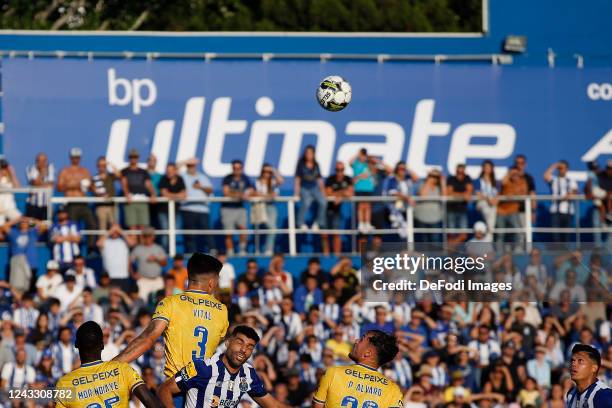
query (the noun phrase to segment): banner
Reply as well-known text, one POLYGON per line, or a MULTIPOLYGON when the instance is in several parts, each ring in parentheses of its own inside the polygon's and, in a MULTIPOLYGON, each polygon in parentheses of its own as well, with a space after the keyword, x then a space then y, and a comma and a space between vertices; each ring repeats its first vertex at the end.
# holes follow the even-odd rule
POLYGON ((243 159, 247 176, 258 176, 263 162, 273 163, 286 178, 284 190, 292 190, 292 177, 303 148, 309 143, 317 146, 317 158, 324 174, 330 174, 336 160, 347 161, 363 146, 392 166, 401 159, 422 176, 433 166, 452 174, 457 163, 467 163, 471 175, 478 176, 483 158, 493 158, 501 176, 519 152, 525 154, 539 191, 548 192, 541 176, 550 163, 566 158, 579 181, 586 178, 584 161, 607 159, 612 150, 612 68, 552 68, 478 65, 438 65, 401 63, 227 60, 209 62, 197 60, 139 61, 135 60, 25 59, 5 59, 2 66, 4 135, 4 152, 23 180, 25 166, 33 162, 36 152, 46 152, 56 167, 66 166, 70 147, 82 147, 84 165, 93 171, 96 158, 103 155, 120 168, 125 165, 129 148, 139 149, 143 163, 150 152, 158 156, 158 170, 163 172, 166 164, 197 156, 203 170, 218 187, 221 178, 230 173, 232 159, 243 159), (343 75, 353 86, 353 101, 344 111, 334 113, 321 110, 314 96, 318 84, 327 75, 343 75))

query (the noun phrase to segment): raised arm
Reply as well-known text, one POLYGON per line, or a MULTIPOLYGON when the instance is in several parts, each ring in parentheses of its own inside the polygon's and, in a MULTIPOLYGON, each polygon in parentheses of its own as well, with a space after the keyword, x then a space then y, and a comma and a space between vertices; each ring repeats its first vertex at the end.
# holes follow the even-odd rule
POLYGON ((112 360, 129 363, 135 360, 151 348, 154 343, 162 334, 168 325, 168 322, 162 319, 153 319, 148 325, 141 334, 131 341, 123 351, 112 360))

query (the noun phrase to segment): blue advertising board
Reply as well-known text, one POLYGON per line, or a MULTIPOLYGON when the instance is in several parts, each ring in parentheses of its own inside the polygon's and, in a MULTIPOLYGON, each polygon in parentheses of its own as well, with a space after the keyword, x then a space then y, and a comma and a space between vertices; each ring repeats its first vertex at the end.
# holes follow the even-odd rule
MULTIPOLYGON (((46 152, 58 168, 68 164, 68 150, 76 145, 84 150, 84 165, 93 170, 96 157, 104 155, 119 168, 125 164, 129 148, 139 149, 143 162, 151 151, 157 155, 160 172, 167 163, 195 157, 200 158, 202 169, 218 187, 220 178, 229 173, 232 159, 243 159, 247 176, 258 176, 263 162, 271 162, 286 178, 284 190, 290 190, 296 164, 305 145, 314 143, 323 174, 332 172, 335 159, 348 161, 362 146, 392 165, 399 160, 406 160, 410 168, 423 175, 434 166, 452 174, 457 163, 468 163, 470 173, 477 176, 483 158, 492 158, 502 174, 517 153, 527 154, 529 170, 538 178, 552 162, 566 158, 579 181, 585 179, 585 161, 608 158, 612 150, 612 68, 557 68, 474 65, 440 65, 397 63, 351 62, 222 60, 218 61, 180 60, 149 61, 139 60, 32 59, 3 59, 2 72, 3 89, 4 151, 21 176, 38 151, 46 152), (344 76, 353 86, 353 101, 343 112, 331 113, 319 108, 314 95, 320 79, 331 74, 344 76)), ((548 191, 541 181, 537 190, 548 191)))

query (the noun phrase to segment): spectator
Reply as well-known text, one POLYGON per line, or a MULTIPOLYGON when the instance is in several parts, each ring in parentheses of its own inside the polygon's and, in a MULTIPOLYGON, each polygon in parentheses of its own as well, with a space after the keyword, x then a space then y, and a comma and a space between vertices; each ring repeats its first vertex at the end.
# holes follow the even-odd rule
POLYGON ((287 386, 287 391, 288 393, 287 400, 291 406, 296 407, 301 407, 310 395, 308 386, 304 382, 300 381, 300 373, 298 369, 293 369, 288 373, 287 386))
MULTIPOLYGON (((21 216, 21 212, 18 210, 13 192, 0 192, 0 226, 4 225, 7 222, 15 220, 21 216)), ((21 186, 12 166, 8 162, 3 155, 0 155, 0 188, 5 189, 19 188, 21 186)))
POLYGON ((92 288, 86 286, 82 292, 81 299, 77 300, 79 305, 82 309, 84 321, 94 321, 100 325, 104 325, 104 318, 103 311, 102 307, 94 302, 93 293, 92 288))
POLYGON ((415 386, 410 387, 406 393, 404 397, 404 408, 427 408, 428 406, 424 401, 424 393, 422 388, 418 385, 413 385, 415 386))
POLYGON ((311 257, 308 261, 306 269, 301 272, 300 277, 300 281, 303 285, 305 283, 308 277, 315 277, 322 289, 326 289, 328 279, 327 278, 325 271, 322 270, 321 265, 319 258, 315 257, 311 257))
POLYGON ((344 331, 340 326, 336 326, 333 330, 333 335, 325 343, 325 349, 332 351, 335 361, 350 362, 349 355, 352 349, 352 345, 345 341, 344 336, 344 331))
POLYGON ((73 345, 71 328, 63 327, 59 330, 59 337, 57 342, 51 348, 55 364, 58 370, 64 375, 72 371, 77 365, 79 357, 76 349, 73 345))
MULTIPOLYGON (((64 168, 60 171, 58 179, 57 190, 63 193, 67 197, 78 198, 85 197, 91 186, 91 176, 89 171, 84 167, 80 165, 82 153, 81 148, 75 147, 70 150, 70 166, 64 168)), ((88 204, 84 202, 73 202, 66 205, 69 219, 76 224, 83 223, 85 228, 89 230, 97 229, 94 217, 88 204)), ((94 250, 95 236, 89 235, 87 244, 89 250, 94 250)))
MULTIPOLYGON (((234 200, 231 202, 226 202, 222 203, 221 212, 221 219, 224 229, 229 230, 237 229, 242 230, 246 229, 247 221, 246 209, 243 202, 250 197, 253 191, 253 186, 250 180, 243 173, 243 163, 239 160, 232 160, 232 173, 226 176, 222 181, 223 189, 223 195, 234 200)), ((233 234, 226 234, 225 241, 227 253, 230 256, 234 255, 234 249, 233 234)), ((240 251, 240 255, 245 255, 247 251, 247 244, 248 236, 245 234, 240 234, 239 239, 240 251)))
POLYGON ((8 362, 2 367, 1 376, 1 388, 5 391, 19 389, 26 389, 32 385, 35 381, 35 371, 33 367, 26 364, 26 351, 23 349, 17 349, 15 356, 15 362, 8 362))
POLYGON ((315 156, 315 149, 313 145, 307 145, 297 165, 294 180, 294 195, 299 196, 301 204, 297 216, 297 224, 304 232, 308 227, 305 221, 307 211, 309 211, 313 202, 317 202, 317 215, 311 227, 313 231, 317 231, 325 226, 326 201, 324 196, 325 192, 325 187, 321 177, 321 172, 315 156))
POLYGON ((118 224, 113 224, 106 235, 100 237, 97 244, 101 252, 102 258, 102 265, 107 274, 112 284, 120 287, 124 290, 128 290, 130 282, 129 280, 131 271, 130 256, 130 248, 133 244, 133 239, 125 235, 118 224))
POLYGON ((95 211, 98 223, 98 227, 105 230, 118 221, 117 215, 116 206, 112 199, 117 196, 115 184, 121 177, 119 170, 111 164, 113 172, 109 174, 108 170, 109 164, 104 156, 100 156, 96 164, 98 172, 92 179, 91 191, 96 197, 105 199, 107 201, 96 204, 95 211))
POLYGON ((46 224, 34 218, 21 217, 18 221, 17 225, 11 228, 12 222, 5 224, 4 228, 9 242, 10 256, 10 269, 11 273, 10 280, 12 286, 22 292, 34 289, 33 285, 37 275, 38 265, 38 251, 36 244, 39 238, 47 229, 46 224))
POLYGON ((178 289, 182 291, 187 290, 188 282, 188 272, 184 262, 184 258, 183 254, 176 254, 173 259, 172 267, 167 271, 167 276, 172 276, 178 289))
POLYGON ((479 256, 483 257, 487 254, 489 260, 495 259, 495 251, 492 242, 492 235, 484 221, 477 221, 473 226, 473 236, 466 244, 466 249, 469 254, 473 256, 479 256))
POLYGON ((566 290, 569 291, 570 299, 571 302, 586 302, 586 293, 583 286, 577 283, 576 274, 574 270, 567 271, 565 281, 558 281, 552 288, 549 295, 549 299, 559 299, 562 292, 566 290))
POLYGON ((48 315, 44 313, 40 313, 36 321, 35 327, 30 332, 27 337, 26 342, 30 344, 38 344, 42 343, 45 348, 50 346, 54 338, 53 334, 49 326, 49 320, 48 315))
MULTIPOLYGON (((50 189, 51 193, 55 183, 55 169, 54 165, 49 163, 46 153, 38 153, 36 157, 34 165, 26 167, 26 176, 28 183, 31 187, 50 189)), ((50 192, 38 191, 30 194, 27 199, 25 216, 41 220, 47 219, 50 192)))
POLYGON ((529 262, 525 269, 525 276, 530 275, 535 276, 538 283, 543 284, 547 288, 552 282, 551 278, 549 277, 546 265, 542 261, 541 250, 537 248, 533 248, 530 253, 529 262))
MULTIPOLYGON (((368 159, 368 154, 366 149, 362 148, 350 162, 353 172, 354 191, 356 196, 368 197, 373 195, 375 189, 374 180, 370 171, 368 159)), ((367 201, 363 201, 357 203, 357 210, 358 230, 362 233, 366 233, 371 232, 374 228, 371 222, 372 215, 371 210, 371 202, 367 201)))
POLYGON ((94 270, 86 266, 85 258, 79 255, 74 260, 73 267, 66 271, 66 275, 74 275, 76 279, 76 284, 82 288, 88 287, 94 289, 97 285, 94 270))
MULTIPOLYGON (((208 202, 202 200, 212 196, 213 190, 210 180, 202 173, 197 170, 198 159, 194 158, 186 161, 186 171, 181 174, 185 184, 187 197, 188 200, 201 200, 199 201, 187 201, 182 203, 180 208, 184 229, 199 229, 206 230, 210 228, 210 220, 209 215, 210 211, 208 202)), ((194 253, 207 248, 211 253, 215 251, 215 246, 211 235, 192 235, 190 234, 185 236, 185 253, 194 253)))
MULTIPOLYGON (((252 223, 258 225, 265 224, 268 229, 277 229, 277 207, 274 198, 279 195, 279 186, 283 184, 284 180, 273 166, 266 162, 262 168, 260 176, 256 182, 254 196, 260 197, 263 201, 251 204, 252 223), (259 220, 252 216, 257 214, 259 210, 259 220)), ((266 241, 264 249, 264 254, 269 257, 273 254, 276 234, 271 233, 266 236, 266 241)))
MULTIPOLYGON (((454 176, 449 176, 446 181, 446 196, 454 200, 447 203, 448 228, 453 229, 468 229, 467 207, 472 195, 473 189, 473 185, 470 176, 465 173, 465 164, 458 164, 456 167, 456 172, 454 176)), ((466 235, 464 232, 456 233, 449 234, 449 241, 454 242, 460 242, 465 241, 466 235)))
POLYGON ((556 269, 556 282, 565 282, 567 271, 572 270, 576 273, 576 277, 578 285, 584 285, 587 283, 588 279, 592 272, 591 271, 584 260, 584 254, 578 249, 574 251, 566 251, 555 258, 554 265, 556 269))
POLYGON ((522 408, 532 407, 536 407, 541 406, 541 398, 540 393, 537 387, 537 383, 535 379, 531 377, 528 377, 525 382, 525 387, 519 391, 518 398, 519 403, 522 408))
POLYGON ((154 231, 151 227, 147 227, 142 232, 142 243, 134 247, 130 256, 130 261, 136 264, 136 268, 133 277, 137 284, 139 289, 139 297, 148 303, 150 294, 162 289, 164 285, 162 277, 162 268, 167 265, 167 256, 163 248, 154 242, 155 236, 154 231))
MULTIPOLYGON (((159 192, 160 196, 172 201, 184 200, 187 196, 185 184, 182 177, 178 174, 176 165, 173 163, 169 163, 166 170, 166 174, 162 176, 159 182, 159 192)), ((157 215, 160 229, 167 230, 169 226, 168 216, 168 206, 164 204, 157 206, 157 215)), ((161 244, 163 248, 168 248, 168 235, 164 234, 161 237, 161 244)), ((177 202, 177 208, 179 205, 177 202)))
MULTIPOLYGON (((499 202, 497 210, 497 228, 518 228, 520 225, 519 217, 520 201, 503 200, 499 202)), ((524 195, 528 195, 528 187, 524 178, 521 178, 517 168, 512 167, 503 179, 501 191, 502 195, 508 197, 524 195)), ((517 241, 516 237, 517 233, 506 233, 502 232, 497 234, 497 244, 499 250, 503 250, 505 240, 509 242, 512 248, 517 241)))
MULTIPOLYGON (((610 196, 612 198, 612 161, 608 161, 605 170, 599 171, 596 161, 589 163, 589 170, 587 182, 584 190, 587 197, 593 201, 592 218, 592 223, 593 227, 598 228, 607 227, 610 222, 608 218, 608 214, 612 209, 610 196)), ((609 238, 609 234, 602 235, 602 231, 597 231, 593 233, 594 242, 597 247, 602 247, 604 240, 608 245, 612 244, 609 238)))
POLYGON ((399 233, 400 237, 405 238, 406 234, 406 228, 405 211, 407 206, 414 206, 415 202, 413 198, 413 181, 419 180, 416 176, 412 177, 412 172, 408 171, 405 161, 399 161, 396 165, 393 176, 388 179, 386 195, 394 196, 396 200, 390 207, 390 216, 391 226, 399 229, 399 233))
POLYGON ((498 202, 498 191, 497 180, 495 176, 495 170, 493 162, 490 160, 486 160, 482 162, 480 178, 475 182, 476 186, 475 189, 478 200, 476 206, 487 226, 489 232, 492 233, 496 223, 496 218, 498 202))
MULTIPOLYGON (((562 160, 554 163, 548 168, 544 174, 544 179, 550 186, 552 194, 555 198, 551 204, 550 208, 552 228, 571 228, 573 215, 575 210, 572 199, 577 193, 577 185, 576 181, 568 176, 569 165, 567 161, 562 160), (557 171, 556 175, 553 173, 557 171)), ((569 242, 569 236, 567 230, 563 232, 553 232, 553 242, 569 242)))
POLYGON ((55 291, 53 295, 60 301, 60 311, 65 312, 75 299, 79 297, 83 289, 83 287, 76 285, 76 277, 73 275, 66 275, 63 282, 55 291))
POLYGON ((294 293, 293 297, 295 306, 295 311, 304 317, 306 312, 312 307, 318 307, 323 301, 323 295, 321 290, 317 286, 317 279, 313 276, 307 276, 305 284, 300 285, 294 293))
POLYGON ((285 296, 280 303, 281 313, 275 317, 274 324, 277 325, 282 325, 286 334, 286 340, 289 342, 294 342, 300 334, 301 335, 303 330, 302 321, 299 314, 293 310, 293 302, 290 297, 285 296))
POLYGON ((520 306, 515 308, 513 313, 510 315, 505 324, 506 331, 518 333, 522 336, 522 344, 525 350, 533 350, 537 333, 535 328, 532 324, 527 322, 525 318, 526 314, 525 307, 520 306))
POLYGON ((53 259, 60 263, 60 271, 65 271, 71 266, 76 256, 80 255, 80 250, 79 245, 81 238, 79 227, 73 222, 69 220, 69 216, 66 207, 60 207, 57 212, 57 223, 51 228, 50 238, 53 245, 53 259))
POLYGON ((262 310, 262 314, 265 316, 272 316, 278 314, 280 311, 279 305, 282 300, 284 295, 282 290, 280 288, 280 283, 271 272, 267 272, 264 277, 262 286, 257 290, 257 294, 262 310))
POLYGON ((150 216, 149 205, 146 201, 148 196, 151 204, 156 204, 156 193, 149 172, 139 167, 138 159, 140 155, 136 149, 131 149, 128 154, 129 160, 128 166, 121 171, 121 182, 124 195, 127 199, 127 203, 124 208, 125 222, 130 229, 141 229, 150 225, 150 216))
POLYGON ((158 196, 160 195, 160 186, 159 186, 161 179, 164 176, 159 172, 157 170, 157 158, 152 152, 147 159, 146 169, 150 177, 152 186, 155 191, 155 195, 158 196))
POLYGON ((243 282, 247 284, 249 293, 256 290, 260 287, 262 283, 261 279, 259 275, 259 265, 255 259, 252 258, 247 260, 246 268, 246 272, 238 279, 238 283, 243 282))
POLYGON ((537 346, 535 353, 535 358, 528 361, 526 366, 528 375, 533 378, 537 385, 546 389, 550 388, 551 384, 551 370, 552 368, 550 362, 546 358, 547 349, 543 346, 537 346))
MULTIPOLYGON (((537 202, 534 198, 536 197, 536 186, 534 177, 526 171, 527 163, 526 156, 522 154, 515 155, 514 165, 518 170, 521 178, 523 178, 527 185, 528 189, 528 194, 531 198, 530 202, 531 208, 531 223, 535 225, 537 209, 537 202)), ((521 228, 526 228, 525 207, 525 203, 522 199, 520 203, 519 220, 519 224, 521 228)), ((519 248, 523 248, 525 240, 525 236, 521 233, 518 237, 519 248)))
POLYGON ((442 223, 443 211, 441 199, 442 194, 446 189, 445 184, 445 180, 439 170, 435 169, 429 172, 423 182, 420 186, 417 194, 421 199, 416 203, 414 212, 415 224, 416 228, 425 228, 432 229, 432 232, 427 232, 419 235, 422 242, 440 242, 441 237, 436 230, 440 228, 442 223), (426 198, 432 198, 428 201, 426 198))
POLYGON ((284 269, 284 257, 282 253, 276 253, 270 260, 269 266, 268 270, 276 280, 278 284, 278 287, 282 290, 284 295, 290 294, 293 290, 293 279, 291 274, 284 269))
POLYGON ((234 266, 228 261, 225 253, 221 253, 218 255, 218 259, 223 265, 219 275, 219 280, 218 287, 223 291, 227 291, 231 294, 233 292, 236 275, 234 266))
POLYGON ((25 293, 21 299, 20 306, 14 310, 13 317, 13 321, 16 327, 21 329, 26 333, 28 333, 34 328, 40 312, 34 306, 33 298, 29 293, 25 293))
POLYGON ((375 320, 371 322, 367 323, 363 325, 361 330, 363 334, 370 330, 379 330, 389 334, 394 334, 395 330, 393 323, 389 318, 387 309, 383 306, 375 306, 375 320))
MULTIPOLYGON (((325 185, 325 192, 327 197, 331 199, 327 205, 327 227, 331 229, 340 229, 344 228, 341 210, 343 201, 353 196, 353 183, 351 178, 344 173, 345 169, 344 163, 338 161, 335 166, 335 173, 327 178, 325 185)), ((339 257, 342 247, 341 236, 335 233, 332 237, 333 242, 332 247, 335 255, 339 257)), ((322 238, 322 247, 324 255, 329 255, 330 251, 328 235, 323 233, 322 238)))
POLYGON ((41 302, 46 302, 55 292, 59 286, 63 283, 63 279, 59 272, 59 263, 54 260, 49 260, 46 265, 47 270, 45 274, 41 275, 36 281, 36 285, 38 297, 41 302))
POLYGON ((491 338, 489 328, 482 326, 478 328, 478 335, 477 339, 473 340, 468 344, 468 348, 470 349, 471 357, 476 363, 478 368, 483 369, 487 367, 496 359, 501 355, 501 349, 499 343, 493 338, 491 338))
POLYGON ((485 393, 495 393, 505 395, 505 402, 511 402, 513 399, 515 387, 512 377, 507 367, 498 361, 493 367, 483 388, 485 393))

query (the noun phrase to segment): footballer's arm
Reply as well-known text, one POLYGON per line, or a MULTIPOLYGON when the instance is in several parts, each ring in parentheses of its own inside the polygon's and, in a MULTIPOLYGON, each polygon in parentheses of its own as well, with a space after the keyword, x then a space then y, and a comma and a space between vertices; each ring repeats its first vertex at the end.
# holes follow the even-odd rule
POLYGON ((168 325, 168 321, 161 319, 152 319, 150 322, 141 334, 131 341, 123 351, 112 360, 129 363, 135 360, 151 348, 154 343, 162 334, 168 325))
POLYGON ((181 391, 176 382, 175 377, 168 378, 158 389, 157 393, 160 400, 164 408, 174 408, 173 394, 180 393, 181 391))
POLYGON ((253 399, 260 407, 265 408, 290 408, 289 406, 279 401, 270 394, 269 393, 264 396, 260 397, 252 397, 253 399))
POLYGON ((141 384, 134 388, 133 393, 141 402, 146 408, 162 408, 160 401, 152 394, 145 384, 141 384))

